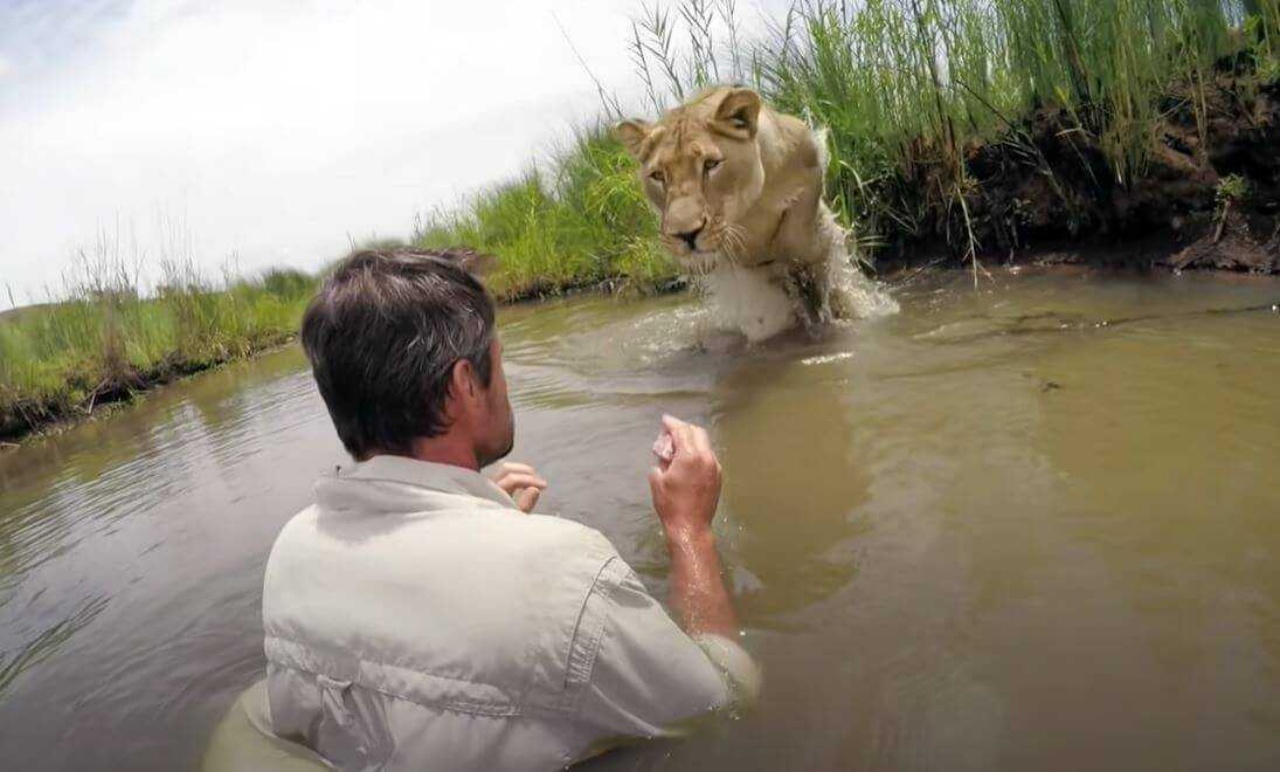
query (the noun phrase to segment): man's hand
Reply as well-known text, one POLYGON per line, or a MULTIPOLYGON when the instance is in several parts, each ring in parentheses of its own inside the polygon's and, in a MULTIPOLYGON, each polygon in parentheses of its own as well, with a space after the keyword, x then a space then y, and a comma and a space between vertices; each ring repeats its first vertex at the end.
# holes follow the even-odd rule
POLYGON ((528 513, 532 511, 538 500, 541 493, 548 485, 547 481, 537 474, 533 467, 525 464, 504 461, 492 477, 494 483, 514 500, 521 511, 528 513))
POLYGON ((721 566, 711 526, 717 507, 721 486, 721 469, 705 429, 665 415, 663 421, 664 436, 654 445, 659 465, 650 472, 649 479, 655 509, 663 526, 671 560, 670 599, 685 632, 692 636, 710 632, 733 641, 738 633, 738 622, 721 575, 721 566), (664 440, 667 435, 671 440, 670 449, 664 440))
POLYGON ((662 523, 669 542, 686 540, 708 534, 716 511, 721 487, 721 468, 706 431, 700 427, 665 415, 662 420, 665 437, 671 437, 671 456, 669 460, 660 455, 657 466, 650 471, 649 480, 654 507, 662 523))

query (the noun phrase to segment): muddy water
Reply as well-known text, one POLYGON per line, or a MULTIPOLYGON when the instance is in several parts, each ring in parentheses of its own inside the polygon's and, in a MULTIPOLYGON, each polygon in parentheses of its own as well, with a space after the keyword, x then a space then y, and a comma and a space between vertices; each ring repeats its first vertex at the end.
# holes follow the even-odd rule
MULTIPOLYGON (((835 329, 819 341, 795 337, 746 351, 735 340, 696 332, 708 321, 688 297, 624 303, 590 299, 509 310, 502 320, 520 427, 516 456, 536 463, 554 485, 541 508, 600 528, 661 593, 666 562, 646 497, 647 450, 663 410, 710 424, 728 476, 719 529, 750 644, 767 670, 766 697, 753 713, 681 744, 656 743, 598 759, 591 769, 1273 769, 1280 766, 1280 326, 1280 282, 1200 276, 1142 278, 1060 273, 998 277, 976 294, 961 275, 927 276, 897 291, 899 315, 835 329)), ((262 667, 258 613, 263 561, 276 530, 308 500, 312 478, 343 458, 296 350, 163 389, 136 408, 0 457, 0 749, 6 769, 180 769, 194 766, 216 717, 262 667)))

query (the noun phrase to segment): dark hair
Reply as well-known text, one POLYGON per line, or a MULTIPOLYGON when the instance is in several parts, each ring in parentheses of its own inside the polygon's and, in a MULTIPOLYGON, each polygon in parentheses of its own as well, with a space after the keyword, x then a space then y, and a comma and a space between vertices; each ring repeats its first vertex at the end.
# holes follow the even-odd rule
POLYGON ((454 364, 462 358, 469 360, 486 388, 492 376, 489 348, 493 340, 495 312, 493 302, 478 279, 461 266, 462 253, 401 248, 390 250, 359 250, 340 262, 308 306, 301 326, 301 339, 319 389, 342 443, 357 461, 379 453, 409 455, 414 438, 438 436, 448 428, 443 412, 454 364))

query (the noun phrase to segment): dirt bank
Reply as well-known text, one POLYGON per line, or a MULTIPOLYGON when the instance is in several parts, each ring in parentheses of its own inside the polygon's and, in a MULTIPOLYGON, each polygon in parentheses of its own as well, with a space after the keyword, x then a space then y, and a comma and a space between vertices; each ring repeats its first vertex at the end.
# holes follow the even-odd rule
POLYGON ((1264 273, 1280 273, 1280 83, 1261 84, 1248 60, 1221 61, 1213 77, 1200 84, 1182 82, 1161 102, 1143 158, 1131 180, 1111 160, 1104 147, 1108 117, 1042 108, 1020 123, 1012 124, 995 140, 965 147, 963 184, 947 183, 951 171, 940 154, 933 163, 917 164, 903 184, 920 191, 963 189, 963 207, 958 195, 921 197, 922 227, 912 234, 886 234, 890 246, 876 255, 879 269, 891 270, 944 256, 952 263, 966 262, 972 249, 982 261, 1016 262, 1040 260, 1044 253, 1069 244, 1081 249, 1079 259, 1107 252, 1089 247, 1141 244, 1146 248, 1121 250, 1136 262, 1179 269, 1203 268, 1264 273))
POLYGON ((138 395, 165 384, 233 362, 253 357, 291 342, 295 337, 291 332, 263 336, 244 351, 237 353, 226 352, 220 356, 191 359, 174 354, 153 367, 142 369, 130 366, 115 374, 104 377, 95 382, 85 381, 82 375, 69 378, 67 389, 86 395, 73 401, 58 397, 33 398, 13 400, 0 407, 0 450, 16 448, 20 441, 34 435, 53 433, 99 414, 105 408, 132 401, 138 395))

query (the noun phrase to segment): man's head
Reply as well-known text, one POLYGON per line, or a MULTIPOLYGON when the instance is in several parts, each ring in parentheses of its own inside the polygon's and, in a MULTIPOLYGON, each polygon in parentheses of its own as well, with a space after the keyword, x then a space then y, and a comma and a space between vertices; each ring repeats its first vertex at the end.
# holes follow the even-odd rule
POLYGON ((309 305, 302 323, 302 342, 321 393, 343 445, 357 461, 381 454, 413 456, 422 442, 444 437, 469 450, 479 467, 497 461, 511 450, 515 429, 496 335, 494 305, 478 280, 458 265, 452 252, 399 249, 358 251, 341 262, 309 305))

